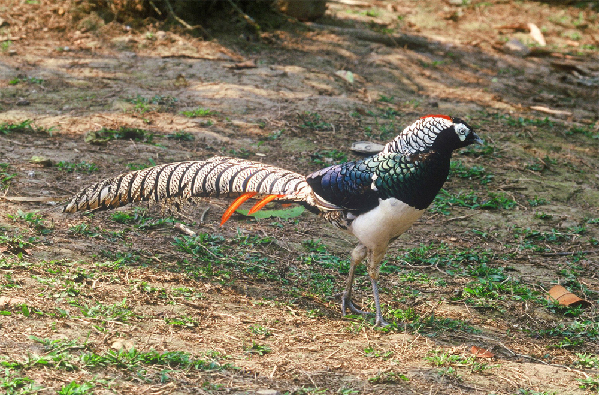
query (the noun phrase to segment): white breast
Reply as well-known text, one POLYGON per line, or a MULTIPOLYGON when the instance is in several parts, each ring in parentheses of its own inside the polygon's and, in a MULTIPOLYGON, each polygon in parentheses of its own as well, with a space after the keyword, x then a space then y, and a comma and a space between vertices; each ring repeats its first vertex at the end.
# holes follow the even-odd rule
POLYGON ((356 236, 361 243, 367 247, 373 249, 385 248, 391 239, 397 237, 406 231, 424 212, 408 205, 394 198, 383 200, 379 198, 379 205, 374 209, 357 217, 350 226, 349 231, 356 236))

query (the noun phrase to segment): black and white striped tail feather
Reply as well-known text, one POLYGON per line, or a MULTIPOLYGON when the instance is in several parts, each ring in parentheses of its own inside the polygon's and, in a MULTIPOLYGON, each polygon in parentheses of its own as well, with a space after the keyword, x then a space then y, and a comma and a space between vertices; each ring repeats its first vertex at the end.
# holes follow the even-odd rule
POLYGON ((285 195, 284 200, 303 201, 310 198, 311 189, 306 182, 304 176, 290 171, 256 162, 240 159, 224 157, 214 157, 205 161, 192 161, 167 164, 122 174, 95 184, 82 190, 65 207, 63 212, 74 212, 78 211, 116 208, 133 202, 144 201, 164 201, 175 198, 189 199, 194 197, 219 196, 235 197, 248 192, 257 192, 256 197, 271 195, 285 195))

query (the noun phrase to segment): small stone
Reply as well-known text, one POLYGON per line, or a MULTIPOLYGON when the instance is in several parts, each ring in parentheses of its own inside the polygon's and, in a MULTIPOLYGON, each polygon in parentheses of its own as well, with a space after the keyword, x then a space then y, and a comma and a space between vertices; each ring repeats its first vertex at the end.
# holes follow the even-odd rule
POLYGON ((530 54, 530 50, 527 46, 517 39, 510 39, 504 46, 504 50, 507 52, 524 57, 530 54))
POLYGON ((281 395, 281 393, 279 391, 271 389, 261 389, 263 390, 258 390, 254 393, 257 395, 281 395))
POLYGON ((17 106, 26 106, 30 105, 30 101, 27 100, 22 98, 19 98, 19 99, 16 103, 17 106))

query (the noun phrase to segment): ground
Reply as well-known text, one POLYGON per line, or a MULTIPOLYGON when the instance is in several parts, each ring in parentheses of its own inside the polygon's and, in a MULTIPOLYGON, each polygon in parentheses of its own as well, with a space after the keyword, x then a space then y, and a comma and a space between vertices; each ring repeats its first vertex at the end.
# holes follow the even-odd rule
MULTIPOLYGON (((599 390, 599 321, 596 304, 599 287, 599 19, 593 2, 481 1, 330 1, 324 18, 307 24, 281 18, 257 35, 239 15, 231 15, 231 31, 213 30, 211 39, 197 38, 194 32, 146 20, 130 27, 81 11, 84 2, 6 0, 0 7, 0 316, 0 386, 8 393, 110 394, 257 393, 322 394, 584 394, 599 390), (222 228, 218 224, 228 201, 202 200, 181 209, 143 204, 109 212, 64 214, 60 207, 81 188, 106 177, 156 164, 221 155, 249 158, 307 174, 329 164, 360 158, 349 147, 359 139, 384 143, 420 116, 433 113, 462 117, 486 142, 455 154, 448 183, 423 218, 390 247, 380 281, 384 314, 392 325, 375 329, 372 317, 340 316, 339 300, 354 240, 309 212, 273 205, 270 219, 235 214, 222 228), (590 304, 564 306, 547 299, 549 289, 558 283, 590 304), (538 26, 548 45, 542 46, 532 39, 528 22, 538 26), (198 235, 181 233, 177 224, 184 224, 198 235)), ((362 269, 356 285, 356 301, 366 309, 373 309, 369 282, 362 269)))

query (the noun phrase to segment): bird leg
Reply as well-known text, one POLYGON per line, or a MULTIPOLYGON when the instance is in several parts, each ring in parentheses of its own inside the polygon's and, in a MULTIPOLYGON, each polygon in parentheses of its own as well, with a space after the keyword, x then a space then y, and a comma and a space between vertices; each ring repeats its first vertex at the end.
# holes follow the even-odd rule
POLYGON ((371 280, 373 291, 374 298, 376 309, 376 317, 375 326, 384 327, 388 326, 390 324, 389 323, 385 321, 382 315, 379 298, 379 292, 377 283, 375 279, 371 278, 371 280))
POLYGON ((342 315, 345 316, 348 310, 352 313, 362 315, 368 313, 357 308, 356 308, 351 298, 354 279, 356 267, 363 261, 367 254, 367 249, 364 245, 360 244, 355 247, 351 254, 349 273, 346 283, 346 287, 342 295, 341 306, 342 311, 342 315))
POLYGON ((372 286, 373 290, 373 294, 376 310, 376 317, 375 326, 384 327, 388 326, 390 324, 385 321, 382 315, 379 296, 379 291, 377 283, 379 276, 380 267, 380 263, 384 257, 387 249, 386 244, 384 248, 379 248, 375 251, 376 250, 369 250, 368 259, 368 272, 371 279, 372 286))

